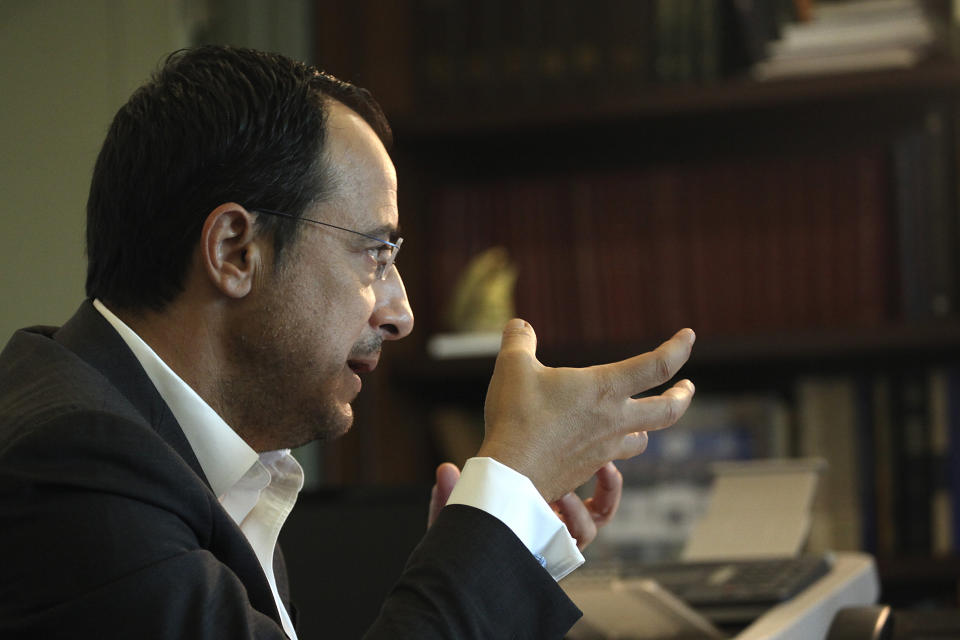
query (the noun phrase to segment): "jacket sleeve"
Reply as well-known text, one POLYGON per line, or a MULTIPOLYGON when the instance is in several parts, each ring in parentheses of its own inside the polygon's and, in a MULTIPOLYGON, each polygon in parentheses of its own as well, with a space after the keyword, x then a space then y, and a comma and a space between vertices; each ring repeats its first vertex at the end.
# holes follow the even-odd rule
POLYGON ((518 638, 561 638, 581 614, 554 580, 506 525, 483 511, 464 505, 451 505, 444 508, 435 522, 411 556, 402 575, 381 609, 380 615, 366 635, 367 639, 406 638, 518 638))

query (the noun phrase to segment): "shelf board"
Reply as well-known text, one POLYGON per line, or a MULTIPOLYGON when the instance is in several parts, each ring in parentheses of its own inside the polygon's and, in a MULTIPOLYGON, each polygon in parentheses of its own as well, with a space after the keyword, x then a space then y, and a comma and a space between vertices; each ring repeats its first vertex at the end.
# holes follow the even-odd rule
POLYGON ((549 100, 549 110, 541 104, 505 101, 493 107, 482 105, 473 108, 463 105, 442 110, 421 109, 395 119, 394 126, 399 144, 404 146, 424 139, 550 129, 562 126, 611 123, 661 117, 692 116, 709 113, 763 109, 786 106, 819 105, 853 100, 868 102, 881 95, 886 102, 898 96, 910 97, 925 94, 957 94, 960 90, 960 65, 943 55, 936 55, 909 69, 879 70, 762 81, 745 78, 735 78, 703 84, 649 85, 621 95, 599 94, 575 101, 549 100))
POLYGON ((960 325, 955 321, 931 322, 906 325, 894 325, 863 329, 835 329, 781 333, 762 333, 748 336, 705 340, 697 346, 696 361, 700 365, 721 366, 740 363, 768 363, 773 364, 805 361, 815 363, 846 361, 868 361, 872 362, 917 357, 929 360, 956 358, 960 355, 960 325))

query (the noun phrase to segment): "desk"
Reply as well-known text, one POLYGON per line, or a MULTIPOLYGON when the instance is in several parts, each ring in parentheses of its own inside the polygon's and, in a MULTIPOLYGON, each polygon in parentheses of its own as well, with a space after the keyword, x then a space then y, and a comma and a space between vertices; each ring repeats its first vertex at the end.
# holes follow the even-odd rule
POLYGON ((873 604, 879 596, 879 580, 874 560, 867 554, 849 552, 835 553, 834 566, 828 574, 790 600, 772 608, 736 636, 736 640, 814 640, 824 638, 837 611, 844 607, 873 604))
MULTIPOLYGON (((587 578, 582 580, 570 579, 562 583, 565 590, 584 612, 584 618, 569 634, 570 640, 594 640, 600 638, 637 638, 643 640, 661 640, 665 638, 723 638, 720 634, 711 633, 702 617, 670 594, 644 580, 608 580, 601 582, 587 578)), ((824 638, 837 611, 844 607, 873 604, 879 595, 879 580, 873 557, 862 553, 840 552, 835 554, 831 571, 793 598, 772 608, 736 635, 735 640, 816 640, 824 638)))

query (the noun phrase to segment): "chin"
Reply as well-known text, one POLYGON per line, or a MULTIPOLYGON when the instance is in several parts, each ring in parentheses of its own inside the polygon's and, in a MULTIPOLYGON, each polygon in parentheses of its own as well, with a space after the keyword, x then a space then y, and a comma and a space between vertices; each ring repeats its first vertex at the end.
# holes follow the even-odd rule
POLYGON ((334 440, 344 435, 351 429, 353 422, 353 410, 349 403, 331 402, 329 397, 326 402, 314 406, 312 411, 286 412, 287 421, 274 423, 273 432, 277 437, 273 441, 279 445, 273 449, 286 448, 293 449, 315 441, 326 442, 334 440))
POLYGON ((335 407, 325 407, 321 414, 315 417, 312 423, 315 427, 314 432, 314 439, 319 439, 323 441, 329 441, 337 439, 349 432, 354 422, 354 416, 352 406, 347 402, 335 407))
POLYGON ((351 414, 335 424, 327 424, 323 430, 322 428, 323 439, 328 440, 334 440, 343 436, 349 432, 353 425, 353 418, 351 414))

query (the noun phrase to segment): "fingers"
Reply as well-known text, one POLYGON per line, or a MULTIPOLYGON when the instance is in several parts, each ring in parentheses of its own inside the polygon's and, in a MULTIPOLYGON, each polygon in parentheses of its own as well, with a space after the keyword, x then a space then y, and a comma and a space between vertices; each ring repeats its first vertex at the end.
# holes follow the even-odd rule
POLYGON ((616 459, 628 459, 644 452, 648 443, 648 430, 659 430, 670 426, 680 419, 691 403, 695 390, 694 385, 688 380, 682 380, 659 396, 630 400, 627 413, 624 429, 629 431, 623 435, 612 457, 616 459))
POLYGON ((429 506, 427 526, 430 527, 438 515, 441 509, 445 506, 454 487, 460 476, 460 471, 458 467, 451 463, 447 462, 438 466, 436 472, 436 483, 433 487, 429 506))
POLYGON ((647 397, 628 401, 627 418, 626 427, 632 430, 641 430, 645 431, 662 429, 670 426, 679 420, 686 411, 692 400, 695 390, 693 383, 688 380, 681 380, 658 396, 647 397))
POLYGON ((597 527, 601 527, 608 523, 616 513, 621 499, 623 483, 623 476, 612 462, 608 462, 595 473, 596 481, 593 496, 587 499, 584 503, 593 520, 597 527))
POLYGON ((628 397, 652 388, 671 379, 688 359, 695 339, 695 333, 690 329, 683 329, 652 351, 623 361, 600 366, 599 373, 603 381, 603 387, 616 396, 628 397))
POLYGON ((648 434, 644 431, 627 433, 620 442, 620 448, 615 458, 618 459, 627 459, 641 454, 645 451, 648 444, 648 434))
POLYGON ((537 342, 535 333, 532 326, 528 323, 520 319, 515 318, 506 323, 504 328, 501 343, 500 354, 509 354, 519 352, 534 355, 536 351, 537 342))
POLYGON ((582 550, 596 538, 599 529, 607 524, 614 515, 619 505, 622 493, 623 477, 612 462, 608 462, 595 473, 597 479, 593 496, 582 502, 574 492, 568 493, 554 503, 554 507, 567 528, 571 536, 576 539, 578 548, 582 550))
POLYGON ((576 540, 578 549, 582 550, 596 538, 597 532, 597 526, 589 509, 575 493, 571 492, 566 494, 554 503, 560 517, 563 521, 570 535, 576 540))
POLYGON ((439 465, 436 470, 436 485, 438 489, 438 497, 443 499, 444 505, 460 476, 460 470, 454 463, 446 462, 439 465))

